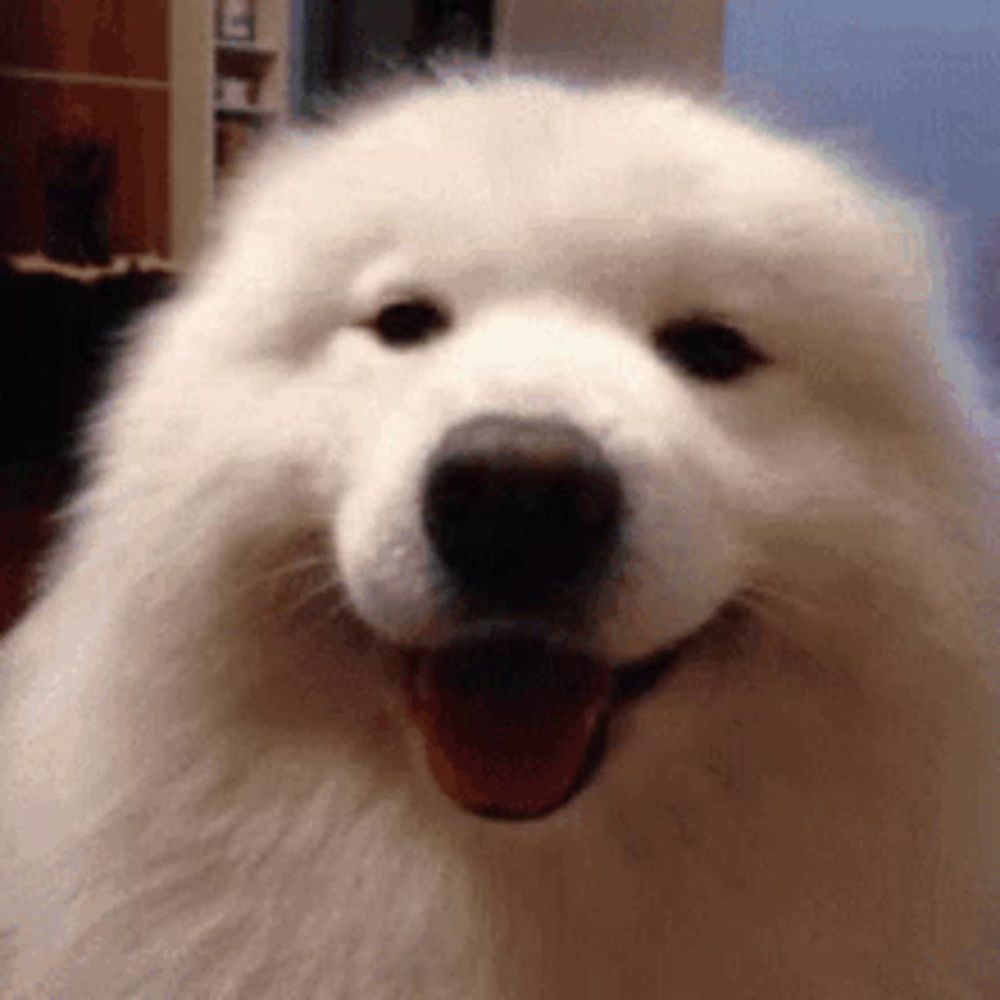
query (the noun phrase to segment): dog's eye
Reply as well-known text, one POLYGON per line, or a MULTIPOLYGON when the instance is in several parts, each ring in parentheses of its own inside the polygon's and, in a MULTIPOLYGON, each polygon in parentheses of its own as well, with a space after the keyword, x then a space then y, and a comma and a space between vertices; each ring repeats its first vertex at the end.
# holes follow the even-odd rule
POLYGON ((392 302, 381 308, 370 324, 384 342, 394 346, 407 346, 421 342, 449 325, 449 318, 443 309, 429 299, 416 299, 392 302))
POLYGON ((694 317, 669 322, 657 330, 655 338, 658 349, 676 362, 689 374, 704 381, 723 383, 735 380, 754 368, 766 363, 768 359, 748 341, 740 331, 723 322, 707 318, 694 317))

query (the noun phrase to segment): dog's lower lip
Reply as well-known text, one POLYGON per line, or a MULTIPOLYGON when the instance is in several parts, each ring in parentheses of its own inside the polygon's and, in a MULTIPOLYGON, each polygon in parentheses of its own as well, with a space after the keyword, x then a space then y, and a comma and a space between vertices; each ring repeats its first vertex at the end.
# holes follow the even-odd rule
POLYGON ((639 699, 652 690, 669 671, 675 662, 682 644, 678 643, 654 653, 642 659, 618 668, 615 674, 614 699, 616 704, 628 703, 639 699))

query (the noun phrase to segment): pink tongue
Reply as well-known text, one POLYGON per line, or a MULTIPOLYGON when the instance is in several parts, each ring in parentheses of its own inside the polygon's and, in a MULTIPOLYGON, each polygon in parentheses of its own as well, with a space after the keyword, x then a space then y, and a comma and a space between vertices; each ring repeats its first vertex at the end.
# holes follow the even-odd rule
POLYGON ((411 675, 410 698, 413 714, 422 734, 429 767, 443 792, 466 809, 490 815, 527 818, 552 811, 570 795, 588 760, 588 752, 600 733, 611 695, 611 669, 606 665, 538 638, 516 634, 471 639, 418 657, 411 675))

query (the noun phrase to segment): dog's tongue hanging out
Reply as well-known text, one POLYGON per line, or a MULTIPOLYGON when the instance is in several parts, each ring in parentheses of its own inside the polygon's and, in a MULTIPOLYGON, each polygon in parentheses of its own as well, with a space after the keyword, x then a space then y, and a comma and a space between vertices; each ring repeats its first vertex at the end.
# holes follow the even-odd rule
POLYGON ((538 637, 513 633, 473 637, 416 657, 411 675, 410 698, 414 716, 421 731, 430 768, 443 792, 467 810, 493 816, 525 819, 550 812, 569 798, 602 737, 612 689, 611 667, 538 637))

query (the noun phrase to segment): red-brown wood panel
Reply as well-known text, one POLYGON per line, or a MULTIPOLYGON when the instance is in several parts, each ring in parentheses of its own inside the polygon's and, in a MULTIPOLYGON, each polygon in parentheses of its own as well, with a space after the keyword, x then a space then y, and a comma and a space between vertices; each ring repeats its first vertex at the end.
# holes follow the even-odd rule
POLYGON ((30 68, 166 79, 168 74, 168 0, 0 0, 0 65, 30 68))
POLYGON ((93 136, 113 144, 113 185, 110 199, 111 253, 155 252, 167 256, 169 225, 169 96, 166 90, 0 78, 0 116, 4 121, 4 149, 0 161, 0 252, 34 252, 42 247, 44 192, 39 156, 43 143, 93 136))

